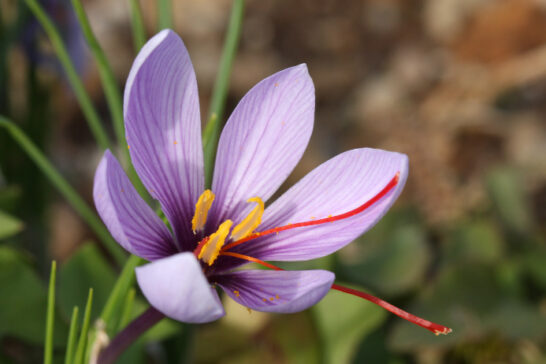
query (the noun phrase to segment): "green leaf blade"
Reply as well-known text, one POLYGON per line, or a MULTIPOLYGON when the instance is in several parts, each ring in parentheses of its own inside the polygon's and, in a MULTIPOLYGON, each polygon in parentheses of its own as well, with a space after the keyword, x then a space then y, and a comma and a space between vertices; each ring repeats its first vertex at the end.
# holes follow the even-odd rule
POLYGON ((135 50, 137 53, 142 47, 146 41, 146 34, 140 5, 138 0, 130 0, 131 14, 131 23, 133 39, 135 50))
POLYGON ((69 364, 73 363, 74 347, 76 340, 79 308, 78 306, 74 306, 71 318, 68 338, 67 343, 67 348, 65 358, 65 364, 69 364))
POLYGON ((44 353, 44 364, 51 364, 53 356, 53 342, 55 311, 55 293, 56 271, 56 263, 57 262, 53 261, 51 267, 50 279, 49 283, 48 294, 47 314, 46 323, 45 342, 44 353))
POLYGON ((76 352, 74 359, 74 364, 83 363, 85 362, 84 354, 85 355, 88 340, 91 312, 93 301, 93 290, 94 289, 90 288, 85 310, 83 321, 82 328, 78 342, 76 352))
POLYGON ((206 137, 203 143, 204 150, 205 172, 206 186, 210 186, 212 179, 212 174, 218 141, 222 125, 221 121, 223 116, 233 61, 237 50, 241 31, 244 11, 244 0, 234 0, 232 7, 229 23, 227 31, 219 69, 215 83, 209 113, 209 123, 206 128, 204 134, 206 137))

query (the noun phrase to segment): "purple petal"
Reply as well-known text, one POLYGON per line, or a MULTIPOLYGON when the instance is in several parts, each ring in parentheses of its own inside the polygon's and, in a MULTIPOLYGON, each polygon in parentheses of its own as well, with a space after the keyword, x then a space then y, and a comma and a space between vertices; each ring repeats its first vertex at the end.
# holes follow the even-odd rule
POLYGON ((330 223, 284 231, 251 241, 234 248, 238 252, 264 260, 288 261, 313 259, 327 255, 341 248, 374 226, 393 204, 403 189, 408 173, 408 159, 406 155, 382 150, 364 148, 345 152, 325 162, 307 175, 265 210, 260 231, 279 226, 337 215, 350 211, 364 204, 384 189, 397 173, 400 173, 398 184, 382 198, 361 213, 349 218, 330 223))
POLYGON ((314 87, 306 66, 302 64, 279 72, 261 81, 246 94, 237 106, 224 127, 219 143, 216 160, 212 190, 217 195, 213 205, 211 225, 216 225, 227 218, 239 222, 254 207, 246 203, 247 199, 257 196, 266 201, 278 188, 291 172, 300 159, 308 143, 312 131, 315 105, 314 87))
POLYGON ((243 270, 227 274, 215 276, 211 280, 217 282, 232 299, 242 305, 258 311, 285 313, 292 313, 301 311, 317 303, 328 293, 333 283, 335 276, 332 272, 321 270, 296 271, 243 270))
POLYGON ((210 322, 222 317, 225 313, 216 291, 211 286, 203 274, 199 263, 192 253, 180 253, 137 268, 136 273, 138 283, 144 295, 152 306, 170 318, 187 323, 201 323, 210 322))
POLYGON ((139 195, 114 156, 107 149, 98 167, 95 175, 93 196, 98 213, 114 238, 121 246, 131 253, 148 260, 156 260, 172 254, 176 252, 176 247, 170 232, 161 220, 139 195))
POLYGON ((124 98, 124 112, 128 143, 132 160, 136 170, 151 195, 159 201, 174 230, 182 250, 194 249, 191 232, 191 221, 196 201, 204 188, 203 161, 201 138, 200 113, 196 80, 192 64, 187 51, 181 39, 172 31, 164 30, 148 41, 135 60, 127 80, 124 98))

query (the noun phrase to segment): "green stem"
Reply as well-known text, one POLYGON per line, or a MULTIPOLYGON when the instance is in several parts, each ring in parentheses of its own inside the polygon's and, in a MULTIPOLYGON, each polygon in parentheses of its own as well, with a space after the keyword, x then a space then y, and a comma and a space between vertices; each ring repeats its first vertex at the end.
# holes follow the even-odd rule
POLYGON ((127 294, 128 290, 132 287, 135 277, 134 271, 137 266, 142 263, 143 259, 132 254, 127 260, 119 277, 101 313, 100 318, 105 322, 106 326, 109 331, 113 328, 110 321, 113 319, 116 309, 120 307, 127 294))
POLYGON ((133 305, 136 293, 136 290, 132 287, 128 292, 125 299, 122 307, 123 309, 121 313, 120 319, 117 331, 119 332, 121 330, 126 327, 130 320, 133 309, 133 305))
POLYGON ((90 48, 92 54, 97 63, 98 69, 113 123, 118 145, 120 148, 125 164, 128 168, 128 175, 139 193, 144 199, 149 201, 150 197, 132 166, 125 136, 124 119, 122 108, 122 98, 113 72, 110 64, 105 54, 97 40, 92 30, 82 4, 80 0, 72 0, 72 3, 83 31, 84 36, 90 48))
POLYGON ((172 7, 171 0, 158 0, 158 16, 159 14, 158 23, 158 31, 169 28, 172 28, 172 7))
POLYGON ((132 28, 133 40, 136 53, 142 48, 146 41, 146 34, 141 10, 139 0, 129 0, 131 9, 131 24, 132 28))
POLYGON ((45 344, 44 351, 44 364, 51 364, 53 355, 53 345, 54 323, 55 296, 56 269, 56 263, 54 260, 52 263, 50 277, 48 293, 47 315, 46 322, 45 344))
POLYGON ((0 127, 5 128, 11 136, 27 154, 50 181, 58 191, 70 204, 97 235, 114 258, 118 264, 122 265, 125 260, 125 255, 118 244, 114 241, 106 228, 98 217, 89 206, 61 175, 44 155, 26 135, 21 129, 8 119, 0 115, 0 127))
POLYGON ((67 347, 65 358, 65 364, 69 364, 73 363, 74 349, 76 339, 77 327, 78 312, 79 310, 78 306, 74 306, 71 318, 68 338, 67 347))
POLYGON ((72 0, 72 4, 86 40, 90 48, 92 54, 97 64, 99 74, 104 89, 105 95, 110 111, 118 144, 121 148, 126 162, 129 162, 129 155, 125 138, 125 133, 122 106, 122 100, 118 85, 110 64, 103 50, 97 40, 93 32, 84 9, 80 0, 72 0))
POLYGON ((31 11, 32 11, 47 33, 59 60, 63 67, 67 75, 68 80, 72 87, 93 135, 101 148, 104 149, 110 148, 110 143, 105 130, 102 125, 99 117, 92 103, 90 98, 85 89, 81 80, 78 75, 73 63, 70 58, 60 35, 53 23, 37 0, 24 0, 31 11))
POLYGON ((210 187, 212 179, 212 174, 218 141, 222 124, 220 121, 222 120, 224 111, 232 65, 236 52, 239 40, 244 10, 244 0, 234 0, 232 8, 227 32, 219 69, 214 88, 209 113, 209 122, 205 128, 203 146, 204 144, 206 185, 210 187))
POLYGON ((74 359, 74 363, 81 363, 83 364, 85 360, 85 356, 86 348, 88 340, 91 311, 93 300, 93 290, 94 289, 90 288, 86 305, 83 321, 82 328, 78 342, 76 351, 74 359))

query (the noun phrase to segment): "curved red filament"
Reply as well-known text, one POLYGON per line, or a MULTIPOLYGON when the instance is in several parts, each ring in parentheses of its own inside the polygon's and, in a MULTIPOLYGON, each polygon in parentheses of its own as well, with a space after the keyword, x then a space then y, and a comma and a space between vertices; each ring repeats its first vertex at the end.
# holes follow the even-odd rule
MULTIPOLYGON (((437 335, 442 334, 449 334, 452 330, 445 326, 437 324, 411 314, 381 299, 367 293, 335 284, 333 284, 331 289, 350 294, 367 300, 410 322, 420 326, 432 332, 437 335)), ((220 255, 229 256, 256 263, 277 271, 282 271, 283 269, 256 258, 241 254, 232 252, 220 252, 220 255)))
POLYGON ((226 251, 241 244, 260 237, 283 231, 301 227, 314 226, 346 219, 362 212, 377 202, 387 194, 398 184, 400 172, 397 172, 395 176, 390 181, 380 192, 362 205, 357 208, 342 214, 320 219, 291 224, 266 230, 262 232, 253 233, 245 238, 239 240, 228 244, 223 247, 221 251, 226 251))
POLYGON ((220 252, 219 255, 229 256, 256 263, 271 269, 279 271, 284 270, 271 264, 256 258, 237 253, 233 252, 220 252))
POLYGON ((437 335, 450 333, 452 330, 445 326, 437 324, 411 314, 381 299, 367 293, 335 284, 333 284, 331 289, 354 295, 355 296, 365 299, 376 304, 394 314, 406 320, 422 327, 432 332, 437 335))

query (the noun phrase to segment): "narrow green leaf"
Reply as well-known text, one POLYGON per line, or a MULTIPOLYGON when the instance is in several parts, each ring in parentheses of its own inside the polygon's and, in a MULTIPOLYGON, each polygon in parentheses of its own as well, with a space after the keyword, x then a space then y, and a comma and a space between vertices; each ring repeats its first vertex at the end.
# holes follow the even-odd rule
POLYGON ((53 348, 54 320, 55 300, 55 292, 56 270, 56 263, 57 262, 53 261, 51 267, 50 279, 49 283, 48 296, 47 312, 46 325, 45 341, 44 354, 44 364, 52 364, 53 348))
POLYGON ((135 277, 134 270, 144 260, 132 254, 127 261, 104 307, 100 317, 104 321, 107 330, 109 334, 116 334, 112 330, 116 327, 112 321, 116 315, 113 315, 118 312, 129 290, 134 282, 135 277))
POLYGON ((113 239, 106 228, 98 217, 84 200, 80 196, 68 183, 54 167, 45 156, 17 125, 0 115, 0 126, 6 129, 13 138, 48 178, 52 184, 66 199, 76 211, 98 236, 115 259, 120 265, 125 261, 125 255, 119 245, 113 239))
POLYGON ((212 113, 210 116, 202 135, 202 143, 205 149, 212 141, 213 135, 215 132, 215 130, 219 128, 218 123, 220 122, 216 113, 212 113))
POLYGON ((69 55, 60 35, 54 24, 37 0, 25 0, 26 4, 41 24, 46 32, 52 44, 57 56, 65 71, 69 82, 81 107, 85 117, 94 136, 99 146, 103 149, 110 148, 110 143, 106 132, 102 125, 98 114, 92 103, 91 99, 86 91, 82 82, 69 55))
POLYGON ((138 52, 146 42, 146 33, 145 29, 141 10, 139 0, 129 0, 131 8, 131 24, 135 51, 138 52))
POLYGON ((83 321, 82 328, 78 342, 76 351, 74 359, 74 363, 84 363, 84 355, 86 351, 86 347, 88 338, 88 334, 91 314, 92 303, 93 299, 93 289, 90 287, 88 299, 86 305, 83 321))
POLYGON ((172 28, 172 7, 171 0, 158 0, 158 12, 159 16, 158 23, 158 31, 169 28, 172 28))
POLYGON ((7 214, 0 210, 0 239, 4 239, 16 234, 23 229, 23 223, 17 219, 7 214))
POLYGON ((217 144, 222 124, 220 121, 223 117, 232 65, 236 52, 240 36, 241 29, 244 11, 244 0, 234 0, 233 4, 218 73, 216 79, 209 112, 209 122, 212 121, 205 129, 204 151, 205 169, 206 185, 210 186, 211 183, 217 144))
POLYGON ((78 306, 74 306, 72 313, 68 338, 67 344, 67 348, 65 358, 65 364, 72 364, 73 362, 74 351, 74 347, 76 340, 77 329, 78 319, 78 313, 79 309, 78 306))
POLYGON ((121 331, 129 322, 131 318, 132 308, 133 310, 133 304, 135 299, 136 291, 133 287, 128 292, 125 299, 123 306, 123 310, 121 316, 117 331, 121 331))
POLYGON ((118 145, 120 148, 126 166, 128 166, 128 175, 139 193, 144 199, 149 200, 149 195, 132 166, 125 136, 124 120, 122 106, 122 100, 121 93, 111 66, 103 50, 95 36, 90 25, 84 9, 81 0, 71 0, 83 32, 85 38, 90 48, 92 54, 96 62, 110 112, 118 145))
POLYGON ((122 100, 120 91, 115 77, 110 64, 102 48, 97 40, 89 23, 86 13, 80 0, 72 0, 72 4, 81 27, 86 41, 97 64, 99 74, 105 94, 113 123, 118 144, 123 152, 125 160, 129 162, 129 155, 125 138, 125 133, 122 106, 122 100))

